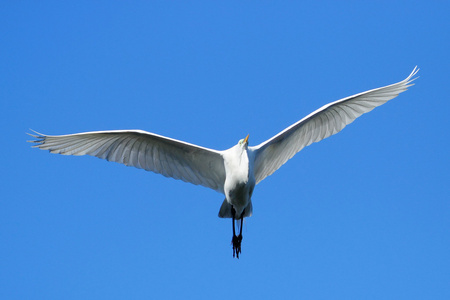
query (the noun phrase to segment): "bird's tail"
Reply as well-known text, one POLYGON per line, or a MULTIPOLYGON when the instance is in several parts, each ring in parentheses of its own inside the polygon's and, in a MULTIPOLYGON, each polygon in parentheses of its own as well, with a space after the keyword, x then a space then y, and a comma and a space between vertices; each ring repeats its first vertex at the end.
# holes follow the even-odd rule
MULTIPOLYGON (((231 208, 232 210, 232 205, 225 199, 222 204, 218 215, 221 218, 232 218, 232 213, 231 208)), ((237 219, 239 219, 242 217, 250 217, 252 214, 252 203, 251 200, 246 208, 245 208, 243 216, 241 216, 237 219)))

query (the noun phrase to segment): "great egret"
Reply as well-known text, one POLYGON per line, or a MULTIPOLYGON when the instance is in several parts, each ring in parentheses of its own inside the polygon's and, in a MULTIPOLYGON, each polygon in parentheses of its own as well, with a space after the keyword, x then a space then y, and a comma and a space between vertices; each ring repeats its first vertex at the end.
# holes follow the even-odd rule
POLYGON ((412 85, 413 77, 418 71, 417 66, 406 79, 394 84, 360 93, 325 105, 266 141, 256 146, 248 146, 249 134, 236 145, 228 150, 219 151, 202 147, 140 130, 120 130, 87 132, 67 135, 52 136, 38 133, 30 134, 34 139, 35 147, 55 153, 67 155, 90 155, 142 169, 210 188, 224 194, 225 198, 219 211, 219 218, 232 218, 233 238, 232 237, 233 257, 241 254, 242 228, 243 219, 252 215, 252 194, 254 186, 273 173, 298 152, 312 143, 320 141, 340 131, 360 116, 392 99, 412 85), (239 235, 236 235, 235 222, 239 229, 239 235))

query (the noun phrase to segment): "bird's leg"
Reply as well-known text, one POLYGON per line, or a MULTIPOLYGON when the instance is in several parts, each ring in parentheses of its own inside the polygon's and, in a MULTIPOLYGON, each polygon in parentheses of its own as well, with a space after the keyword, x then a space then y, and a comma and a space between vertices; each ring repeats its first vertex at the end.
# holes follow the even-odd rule
POLYGON ((235 235, 235 211, 233 207, 231 208, 232 216, 232 224, 233 234, 233 238, 235 235))
MULTIPOLYGON (((238 237, 240 237, 240 240, 242 240, 242 233, 243 221, 244 217, 242 216, 241 219, 240 229, 240 233, 238 237)), ((245 214, 244 213, 243 211, 242 215, 245 214)))
MULTIPOLYGON (((235 216, 236 212, 232 206, 232 218, 233 236, 232 240, 233 250, 233 257, 235 257, 239 258, 239 253, 240 255, 241 251, 242 233, 243 217, 241 217, 240 232, 239 236, 236 236, 235 229, 235 216)), ((242 215, 244 214, 243 212, 242 215)))
POLYGON ((234 207, 231 207, 232 219, 232 223, 233 235, 232 239, 233 253, 233 257, 235 257, 237 251, 237 256, 239 259, 239 253, 237 249, 237 237, 235 233, 235 215, 236 211, 235 211, 234 207))

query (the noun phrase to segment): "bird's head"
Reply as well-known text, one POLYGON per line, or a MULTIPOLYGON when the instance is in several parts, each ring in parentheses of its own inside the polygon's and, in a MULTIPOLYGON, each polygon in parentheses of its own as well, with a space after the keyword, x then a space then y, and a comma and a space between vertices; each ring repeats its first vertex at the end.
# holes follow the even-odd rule
POLYGON ((248 141, 249 135, 247 135, 246 138, 239 140, 238 144, 239 146, 247 148, 248 146, 248 141))

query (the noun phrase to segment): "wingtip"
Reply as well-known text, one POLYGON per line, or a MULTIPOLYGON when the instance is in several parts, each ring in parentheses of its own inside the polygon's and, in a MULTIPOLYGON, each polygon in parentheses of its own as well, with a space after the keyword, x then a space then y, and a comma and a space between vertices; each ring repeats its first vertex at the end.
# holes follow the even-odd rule
POLYGON ((27 140, 27 142, 32 143, 38 144, 32 146, 33 148, 38 147, 43 143, 46 136, 45 135, 38 132, 32 129, 28 129, 31 131, 36 134, 34 134, 26 132, 26 134, 36 139, 34 140, 27 140))
POLYGON ((412 82, 419 78, 420 76, 413 77, 418 73, 418 71, 421 69, 416 65, 413 70, 407 78, 402 81, 406 83, 406 88, 407 88, 414 85, 412 82))
MULTIPOLYGON (((411 73, 408 77, 408 79, 412 78, 414 76, 419 72, 420 68, 416 65, 411 73)), ((416 78, 412 79, 413 80, 417 79, 418 78, 420 77, 414 77, 416 78)))
POLYGON ((36 137, 36 136, 41 137, 45 136, 47 135, 38 132, 30 128, 28 129, 37 135, 35 135, 30 133, 25 133, 31 136, 36 137))

